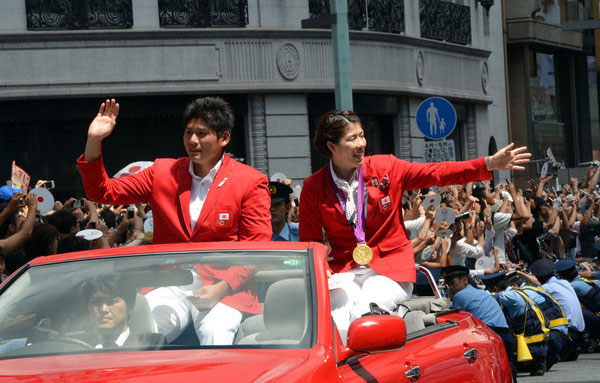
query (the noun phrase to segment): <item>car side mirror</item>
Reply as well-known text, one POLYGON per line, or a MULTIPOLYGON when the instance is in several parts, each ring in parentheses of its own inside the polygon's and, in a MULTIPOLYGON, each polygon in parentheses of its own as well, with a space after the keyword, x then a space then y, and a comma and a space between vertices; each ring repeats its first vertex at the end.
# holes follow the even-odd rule
POLYGON ((403 319, 394 315, 372 315, 359 318, 352 322, 348 331, 348 336, 347 347, 354 351, 361 352, 367 352, 382 351, 400 348, 405 345, 407 336, 405 323, 403 319))

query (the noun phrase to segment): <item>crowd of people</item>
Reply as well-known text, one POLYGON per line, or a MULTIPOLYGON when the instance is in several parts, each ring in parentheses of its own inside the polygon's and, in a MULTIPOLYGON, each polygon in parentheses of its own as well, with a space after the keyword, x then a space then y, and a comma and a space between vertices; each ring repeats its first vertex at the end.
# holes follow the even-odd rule
POLYGON ((600 229, 598 181, 600 169, 591 166, 583 180, 572 178, 569 183, 558 188, 552 185, 552 176, 541 177, 538 182, 531 180, 528 188, 518 189, 511 183, 499 183, 492 187, 488 182, 444 187, 436 191, 426 190, 406 193, 403 203, 405 224, 412 241, 416 262, 426 267, 440 279, 454 305, 471 312, 495 330, 503 339, 512 362, 515 379, 517 370, 529 371, 533 375, 542 375, 559 361, 574 361, 581 352, 597 352, 600 348, 600 288, 598 283, 600 260, 600 229), (457 218, 452 222, 446 222, 435 212, 450 206, 457 218), (521 352, 530 352, 531 358, 517 355, 517 342, 520 338, 527 346, 521 348, 521 352), (439 206, 429 205, 424 209, 423 202, 438 194, 439 206))
MULTIPOLYGON (((228 104, 219 98, 207 97, 193 101, 184 111, 183 142, 189 157, 155 160, 153 165, 127 177, 109 178, 103 165, 102 141, 114 131, 120 104, 107 99, 90 125, 85 151, 77 161, 87 198, 56 202, 53 210, 40 217, 35 196, 6 186, 0 189, 0 241, 2 278, 37 256, 99 248, 157 243, 216 241, 316 241, 329 245, 329 274, 345 282, 331 292, 332 313, 338 329, 346 331, 353 320, 371 311, 373 306, 394 313, 401 302, 428 289, 415 272, 415 263, 426 267, 438 279, 455 305, 476 315, 501 335, 515 370, 522 367, 539 376, 559 360, 575 360, 580 352, 595 348, 600 326, 600 288, 596 286, 600 229, 600 195, 597 188, 600 170, 591 166, 584 180, 573 179, 559 188, 552 187, 552 176, 542 177, 519 190, 511 182, 491 184, 493 170, 523 170, 530 156, 524 147, 516 148, 511 144, 491 156, 468 161, 439 164, 408 163, 390 155, 365 156, 366 141, 359 116, 350 111, 331 111, 322 116, 313 143, 319 152, 331 162, 304 181, 299 200, 293 196, 289 181, 269 183, 265 175, 233 159, 224 151, 232 135, 233 114, 228 104), (517 340, 524 341, 532 358, 516 358, 517 340)), ((214 316, 211 334, 198 335, 210 339, 234 335, 240 321, 223 320, 231 317, 241 318, 247 296, 237 290, 241 282, 215 277, 215 282, 192 293, 212 304, 202 308, 214 316), (217 304, 227 297, 230 304, 217 304)))

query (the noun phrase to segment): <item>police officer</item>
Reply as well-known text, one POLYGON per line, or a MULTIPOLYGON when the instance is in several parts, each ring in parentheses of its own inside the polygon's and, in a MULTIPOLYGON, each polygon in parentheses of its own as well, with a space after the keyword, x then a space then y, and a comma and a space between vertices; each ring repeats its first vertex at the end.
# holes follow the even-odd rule
POLYGON ((481 278, 488 289, 493 292, 494 297, 502 307, 509 325, 512 331, 515 336, 523 336, 534 359, 527 365, 520 365, 525 370, 529 370, 531 376, 540 376, 545 374, 546 370, 546 358, 548 350, 549 322, 544 316, 537 304, 526 294, 514 288, 517 283, 514 275, 507 278, 505 272, 500 272, 497 277, 491 278, 481 278))
POLYGON ((569 282, 573 288, 580 302, 585 323, 585 327, 591 338, 600 339, 600 287, 593 281, 580 276, 576 268, 577 262, 573 260, 561 260, 556 263, 555 268, 560 278, 569 282))
MULTIPOLYGON (((447 287, 450 294, 450 298, 454 307, 459 307, 463 310, 471 313, 486 324, 499 335, 503 342, 509 359, 514 382, 517 382, 516 369, 516 347, 514 338, 510 332, 509 327, 500 307, 496 300, 488 293, 482 290, 477 289, 470 284, 468 279, 469 271, 467 267, 459 265, 446 266, 441 271, 441 275, 447 287)), ((500 273, 496 273, 485 277, 498 277, 500 273)))
POLYGON ((506 276, 509 280, 506 282, 512 285, 513 289, 523 292, 536 303, 549 323, 548 327, 550 331, 548 342, 548 351, 546 359, 546 371, 550 370, 551 367, 560 360, 560 354, 569 341, 568 332, 568 321, 560 304, 547 292, 543 288, 524 284, 520 276, 515 273, 506 276))
POLYGON ((298 241, 299 237, 298 224, 289 222, 287 220, 289 211, 291 208, 291 201, 290 197, 293 192, 292 188, 280 182, 271 181, 269 184, 269 188, 271 199, 271 205, 270 210, 271 214, 272 236, 272 241, 298 241))
POLYGON ((519 271, 518 274, 526 280, 535 285, 539 285, 553 297, 561 306, 569 323, 568 328, 569 338, 565 345, 561 354, 561 361, 573 361, 577 359, 580 352, 580 346, 583 340, 583 332, 585 329, 584 317, 575 292, 573 288, 567 281, 556 278, 554 274, 554 262, 547 258, 543 258, 533 262, 530 266, 530 271, 535 277, 519 271))

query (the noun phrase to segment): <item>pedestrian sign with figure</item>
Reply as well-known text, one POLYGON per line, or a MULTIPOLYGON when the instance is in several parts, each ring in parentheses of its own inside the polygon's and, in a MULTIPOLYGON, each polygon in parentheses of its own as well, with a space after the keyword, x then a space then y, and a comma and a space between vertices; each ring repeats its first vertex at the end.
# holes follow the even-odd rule
POLYGON ((456 125, 456 111, 450 102, 443 98, 437 97, 431 97, 422 102, 417 109, 416 120, 419 130, 428 138, 435 140, 440 140, 449 136, 453 131, 456 125))

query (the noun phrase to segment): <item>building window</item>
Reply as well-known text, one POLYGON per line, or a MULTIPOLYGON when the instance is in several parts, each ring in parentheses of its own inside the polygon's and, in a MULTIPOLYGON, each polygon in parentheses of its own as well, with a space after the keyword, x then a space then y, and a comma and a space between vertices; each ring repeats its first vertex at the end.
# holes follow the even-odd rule
POLYGON ((471 22, 470 7, 441 0, 419 0, 420 25, 421 37, 430 39, 439 40, 465 45, 470 44, 472 40, 471 33, 471 22))
MULTIPOLYGON (((401 33, 405 31, 404 0, 348 0, 348 20, 349 28, 355 30, 370 30, 394 33, 401 33)), ((315 18, 330 14, 330 0, 309 0, 309 8, 310 18, 315 18)))
POLYGON ((565 161, 566 154, 565 149, 566 138, 564 132, 564 125, 560 117, 559 102, 559 92, 556 79, 557 75, 555 59, 554 55, 535 52, 531 52, 529 61, 530 69, 530 76, 529 80, 531 105, 531 113, 533 121, 535 136, 535 148, 533 154, 535 158, 545 158, 547 149, 549 147, 558 161, 565 161))
POLYGON ((225 27, 245 27, 248 23, 248 0, 158 0, 159 8, 159 18, 160 26, 170 28, 184 28, 188 27, 192 28, 225 27))
POLYGON ((131 0, 26 0, 27 30, 41 30, 90 29, 124 29, 131 28, 133 24, 132 5, 131 0))

